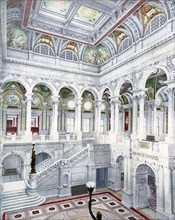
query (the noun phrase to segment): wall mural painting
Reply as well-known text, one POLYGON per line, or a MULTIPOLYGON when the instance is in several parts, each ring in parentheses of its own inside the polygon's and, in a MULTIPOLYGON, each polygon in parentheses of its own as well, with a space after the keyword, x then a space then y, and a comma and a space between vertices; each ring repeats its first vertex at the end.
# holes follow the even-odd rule
POLYGON ((99 19, 102 14, 102 13, 98 11, 88 7, 82 6, 81 6, 78 11, 74 18, 80 21, 86 22, 92 24, 93 24, 99 19))
POLYGON ((28 33, 27 31, 22 29, 21 26, 20 21, 11 21, 7 26, 7 46, 10 47, 17 49, 27 49, 27 37, 28 33))
POLYGON ((90 47, 87 47, 84 54, 84 62, 93 64, 98 65, 102 64, 106 61, 110 59, 110 53, 108 49, 104 46, 101 44, 99 45, 98 46, 94 48, 90 47))

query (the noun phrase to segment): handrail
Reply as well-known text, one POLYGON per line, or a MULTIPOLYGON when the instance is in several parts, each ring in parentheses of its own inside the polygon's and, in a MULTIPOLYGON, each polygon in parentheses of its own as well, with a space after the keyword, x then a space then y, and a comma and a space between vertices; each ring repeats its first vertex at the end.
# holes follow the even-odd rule
MULTIPOLYGON (((85 147, 87 148, 84 148, 79 152, 74 155, 68 159, 60 159, 57 161, 53 162, 50 166, 45 169, 41 171, 36 173, 36 177, 38 182, 41 178, 42 179, 43 174, 47 171, 45 170, 49 170, 52 171, 56 169, 58 167, 64 167, 72 165, 77 161, 79 160, 77 159, 83 158, 81 157, 88 153, 88 148, 90 147, 85 147)), ((48 172, 47 173, 48 175, 48 172)))

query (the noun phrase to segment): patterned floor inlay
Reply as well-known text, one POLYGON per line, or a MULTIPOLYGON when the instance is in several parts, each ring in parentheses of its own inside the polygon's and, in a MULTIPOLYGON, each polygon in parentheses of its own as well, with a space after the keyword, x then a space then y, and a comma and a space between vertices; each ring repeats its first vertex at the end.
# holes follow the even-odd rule
MULTIPOLYGON (((82 196, 76 197, 68 199, 60 199, 48 202, 41 206, 36 207, 28 209, 20 210, 21 211, 11 212, 5 213, 3 220, 13 220, 17 219, 24 220, 91 220, 88 208, 88 204, 89 198, 86 194, 82 196)), ((93 196, 92 210, 95 216, 98 210, 102 213, 102 219, 105 220, 150 220, 141 213, 134 211, 134 209, 130 209, 123 205, 117 197, 108 192, 104 193, 94 193, 93 196)))

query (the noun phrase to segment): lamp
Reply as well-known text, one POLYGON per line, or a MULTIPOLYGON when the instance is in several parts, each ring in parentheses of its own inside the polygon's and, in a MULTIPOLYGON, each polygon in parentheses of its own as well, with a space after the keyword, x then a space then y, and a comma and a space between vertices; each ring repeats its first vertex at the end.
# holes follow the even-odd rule
POLYGON ((95 182, 87 182, 86 185, 87 189, 89 193, 89 201, 88 206, 90 214, 93 220, 101 220, 102 219, 102 215, 100 211, 97 212, 96 216, 96 218, 92 212, 91 208, 92 204, 92 193, 94 189, 95 185, 95 182))

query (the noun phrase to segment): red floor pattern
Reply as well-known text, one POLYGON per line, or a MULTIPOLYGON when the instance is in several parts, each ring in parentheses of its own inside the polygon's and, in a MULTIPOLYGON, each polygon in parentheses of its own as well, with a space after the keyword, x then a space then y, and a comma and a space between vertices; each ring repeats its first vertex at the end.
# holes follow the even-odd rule
MULTIPOLYGON (((20 210, 13 212, 4 213, 3 220, 18 220, 16 219, 25 220, 91 220, 91 218, 88 209, 88 203, 89 199, 88 195, 83 195, 81 196, 72 197, 70 198, 60 199, 49 201, 40 206, 32 208, 20 210)), ((99 210, 102 214, 102 220, 150 220, 149 218, 139 211, 133 208, 128 208, 121 203, 121 200, 109 192, 105 192, 101 193, 94 193, 93 196, 92 210, 94 214, 99 210)))

